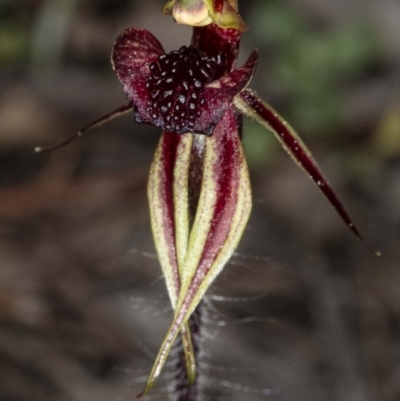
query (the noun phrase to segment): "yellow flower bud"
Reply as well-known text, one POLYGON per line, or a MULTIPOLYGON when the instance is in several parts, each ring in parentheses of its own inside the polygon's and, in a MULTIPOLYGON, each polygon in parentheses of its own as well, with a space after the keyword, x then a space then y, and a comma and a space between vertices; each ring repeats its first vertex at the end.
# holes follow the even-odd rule
POLYGON ((236 0, 169 0, 162 10, 163 13, 168 14, 172 13, 174 18, 178 23, 193 26, 204 26, 213 23, 224 29, 232 28, 243 32, 247 30, 247 26, 239 14, 237 8, 237 4, 236 0))

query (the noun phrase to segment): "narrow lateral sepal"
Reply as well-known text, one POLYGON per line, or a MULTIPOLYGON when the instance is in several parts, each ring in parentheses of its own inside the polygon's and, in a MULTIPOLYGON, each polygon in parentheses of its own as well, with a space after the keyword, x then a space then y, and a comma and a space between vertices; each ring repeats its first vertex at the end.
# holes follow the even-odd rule
POLYGON ((172 305, 175 306, 179 295, 181 283, 180 270, 186 255, 189 233, 188 188, 190 157, 193 139, 192 134, 180 135, 173 133, 163 132, 156 150, 150 170, 148 185, 148 194, 152 231, 158 257, 165 279, 168 292, 172 305))
MULTIPOLYGON (((152 230, 159 261, 164 275, 168 292, 173 308, 175 308, 181 287, 180 268, 186 255, 189 232, 188 201, 188 188, 189 166, 193 136, 164 132, 161 137, 154 156, 150 171, 148 185, 148 195, 152 230)), ((181 332, 183 347, 185 355, 189 381, 193 382, 195 378, 195 358, 189 325, 183 325, 181 332)))
POLYGON ((173 322, 167 334, 151 371, 146 388, 141 395, 149 391, 158 377, 179 332, 199 303, 209 287, 228 261, 235 250, 247 223, 251 209, 251 191, 247 165, 243 153, 237 129, 236 121, 232 109, 229 109, 217 125, 212 137, 204 137, 205 147, 203 173, 199 202, 191 231, 183 266, 180 270, 180 280, 181 285, 173 322))
POLYGON ((341 218, 351 231, 356 235, 366 248, 373 252, 376 256, 380 256, 380 252, 370 247, 364 240, 340 201, 309 150, 298 135, 288 123, 269 105, 256 95, 253 91, 246 89, 237 96, 234 100, 234 104, 239 111, 255 120, 269 130, 273 132, 286 151, 293 159, 307 174, 327 199, 337 212, 341 218))

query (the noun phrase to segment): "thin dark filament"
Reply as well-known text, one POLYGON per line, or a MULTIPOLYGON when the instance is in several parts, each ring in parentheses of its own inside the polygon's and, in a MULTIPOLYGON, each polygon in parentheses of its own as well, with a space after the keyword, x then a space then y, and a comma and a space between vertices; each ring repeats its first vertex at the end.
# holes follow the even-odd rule
POLYGON ((35 152, 40 153, 53 151, 62 147, 72 142, 76 139, 80 137, 84 134, 109 122, 126 114, 134 110, 131 105, 124 105, 102 117, 93 122, 68 138, 56 144, 47 146, 39 147, 35 147, 35 152))

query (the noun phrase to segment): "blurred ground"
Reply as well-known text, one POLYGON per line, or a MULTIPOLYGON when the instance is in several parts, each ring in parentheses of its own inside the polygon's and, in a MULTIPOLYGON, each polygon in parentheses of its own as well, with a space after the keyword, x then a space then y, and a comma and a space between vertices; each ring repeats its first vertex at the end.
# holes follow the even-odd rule
MULTIPOLYGON (((305 176, 279 148, 271 134, 262 131, 250 122, 245 127, 244 145, 251 165, 254 188, 254 211, 239 250, 214 287, 208 305, 209 315, 202 377, 208 400, 361 401, 394 401, 400 399, 400 162, 400 3, 396 0, 262 0, 239 1, 244 18, 252 28, 243 38, 242 58, 257 46, 263 55, 252 87, 282 112, 303 136, 367 240, 384 253, 379 261, 358 243, 305 176)), ((125 102, 123 91, 110 66, 109 53, 115 37, 127 26, 143 26, 157 35, 169 51, 190 40, 190 29, 178 26, 159 13, 163 0, 1 0, 0 11, 0 401, 89 401, 132 400, 140 391, 171 316, 151 238, 145 190, 148 170, 159 133, 150 127, 136 125, 129 115, 50 155, 33 153, 33 147, 63 139, 89 122, 125 102)), ((158 389, 147 398, 160 400, 167 399, 168 370, 158 389)))

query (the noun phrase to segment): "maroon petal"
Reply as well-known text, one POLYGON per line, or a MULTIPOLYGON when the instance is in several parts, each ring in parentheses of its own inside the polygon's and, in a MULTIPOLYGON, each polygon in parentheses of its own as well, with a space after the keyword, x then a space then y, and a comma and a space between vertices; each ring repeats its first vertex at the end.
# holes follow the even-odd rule
POLYGON ((114 45, 112 53, 112 59, 113 67, 124 86, 124 90, 134 109, 136 122, 141 123, 148 123, 152 121, 148 113, 149 105, 151 101, 149 91, 146 85, 147 80, 150 75, 150 64, 158 58, 164 51, 162 46, 156 37, 146 30, 141 28, 129 28, 121 33, 114 45))
POLYGON ((193 131, 196 132, 211 135, 215 126, 228 108, 234 97, 244 89, 249 83, 256 69, 258 61, 258 51, 254 49, 244 66, 207 85, 202 95, 204 100, 202 105, 200 105, 200 116, 197 121, 193 131))
POLYGON ((301 139, 283 118, 279 116, 277 112, 250 90, 245 90, 235 100, 235 104, 238 109, 246 115, 256 120, 274 133, 285 149, 292 157, 299 166, 303 168, 334 208, 351 231, 361 240, 364 245, 378 256, 380 256, 379 252, 374 250, 365 243, 362 237, 340 201, 309 151, 301 139))
POLYGON ((164 49, 156 37, 146 30, 141 28, 130 28, 123 31, 117 38, 113 48, 111 58, 113 67, 122 83, 131 87, 134 79, 141 76, 150 74, 149 67, 150 63, 156 60, 160 55, 164 53, 164 49))

